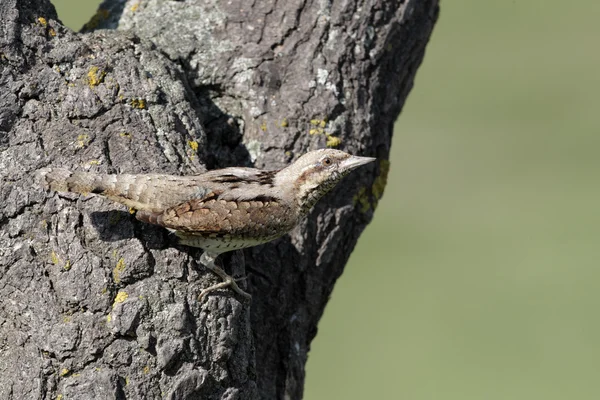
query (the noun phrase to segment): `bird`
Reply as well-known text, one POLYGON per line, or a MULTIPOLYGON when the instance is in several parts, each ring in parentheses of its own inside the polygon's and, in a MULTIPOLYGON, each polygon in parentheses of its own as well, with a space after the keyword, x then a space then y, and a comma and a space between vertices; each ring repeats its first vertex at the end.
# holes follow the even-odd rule
POLYGON ((102 174, 74 171, 62 168, 41 168, 36 174, 43 187, 58 192, 71 192, 85 195, 94 194, 102 196, 135 210, 136 220, 166 228, 177 236, 181 245, 204 249, 199 262, 219 276, 222 281, 202 290, 199 296, 200 300, 213 291, 228 287, 246 299, 251 299, 251 295, 240 289, 235 280, 215 263, 220 254, 269 242, 291 231, 309 212, 318 200, 353 170, 363 165, 373 162, 377 158, 355 156, 339 150, 327 148, 308 152, 286 167, 278 170, 265 170, 243 167, 231 167, 209 171, 198 175, 183 176, 160 174, 102 174))

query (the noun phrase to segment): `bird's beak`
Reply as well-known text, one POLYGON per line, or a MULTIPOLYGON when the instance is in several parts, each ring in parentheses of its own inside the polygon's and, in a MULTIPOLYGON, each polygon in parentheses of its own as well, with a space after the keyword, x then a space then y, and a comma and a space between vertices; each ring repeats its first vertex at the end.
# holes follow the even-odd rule
POLYGON ((341 169, 344 170, 350 171, 360 166, 367 164, 376 160, 376 158, 368 157, 351 156, 340 163, 341 169))

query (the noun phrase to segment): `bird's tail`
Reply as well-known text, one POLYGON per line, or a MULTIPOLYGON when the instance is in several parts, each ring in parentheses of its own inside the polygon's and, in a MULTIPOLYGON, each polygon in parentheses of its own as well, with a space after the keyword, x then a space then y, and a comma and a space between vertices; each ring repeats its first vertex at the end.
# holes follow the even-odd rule
POLYGON ((37 171, 37 181, 47 189, 62 192, 72 192, 86 195, 91 194, 97 194, 137 210, 157 212, 181 203, 198 193, 200 189, 192 178, 167 175, 147 174, 136 175, 124 174, 100 174, 85 172, 74 172, 61 168, 45 168, 37 171))
POLYGON ((141 210, 151 210, 157 206, 153 200, 152 194, 147 190, 147 186, 141 185, 139 181, 147 176, 141 175, 130 175, 98 174, 86 172, 74 172, 61 168, 45 168, 37 171, 37 176, 38 180, 45 188, 59 192, 71 192, 85 195, 92 194, 98 194, 129 207, 141 210))
POLYGON ((37 171, 36 176, 38 181, 46 188, 54 191, 63 192, 71 192, 83 194, 96 193, 103 193, 107 188, 105 176, 91 173, 79 172, 72 172, 66 169, 60 168, 45 168, 37 171))

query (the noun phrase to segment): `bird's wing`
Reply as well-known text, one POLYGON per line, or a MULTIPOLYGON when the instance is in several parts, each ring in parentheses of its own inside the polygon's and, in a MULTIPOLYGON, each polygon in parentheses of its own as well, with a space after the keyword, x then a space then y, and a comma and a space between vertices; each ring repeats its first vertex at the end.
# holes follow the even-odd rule
POLYGON ((271 235, 282 229, 291 229, 295 223, 292 213, 273 199, 265 197, 255 199, 251 201, 228 201, 220 198, 221 193, 215 191, 200 199, 191 200, 166 210, 162 213, 144 211, 136 213, 136 218, 142 221, 178 231, 194 234, 219 236, 224 235, 252 236, 257 235, 262 236, 271 235))

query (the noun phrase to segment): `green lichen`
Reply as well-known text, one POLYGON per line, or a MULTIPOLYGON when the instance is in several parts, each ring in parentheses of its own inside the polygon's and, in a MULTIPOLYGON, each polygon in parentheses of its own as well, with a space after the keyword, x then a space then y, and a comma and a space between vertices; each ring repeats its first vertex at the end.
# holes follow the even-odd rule
POLYGON ((383 159, 384 160, 380 160, 379 165, 380 174, 375 180, 372 186, 372 192, 377 202, 382 197, 386 186, 391 163, 387 160, 383 159))
POLYGON ((353 199, 353 203, 356 207, 358 205, 360 206, 360 210, 363 214, 364 213, 368 212, 371 208, 371 204, 369 200, 369 196, 366 187, 362 187, 354 197, 353 199))
POLYGON ((380 172, 378 176, 371 187, 370 194, 366 187, 361 187, 353 199, 354 206, 359 205, 361 212, 365 213, 377 207, 379 201, 383 195, 387 182, 390 166, 390 160, 380 160, 379 167, 380 172), (371 203, 371 198, 373 198, 373 202, 371 203))
POLYGON ((113 226, 117 224, 120 221, 121 217, 121 213, 111 213, 109 216, 109 225, 113 226))
POLYGON ((96 13, 83 27, 83 31, 88 31, 96 29, 103 21, 107 20, 110 15, 110 14, 109 10, 105 9, 99 8, 96 13))

